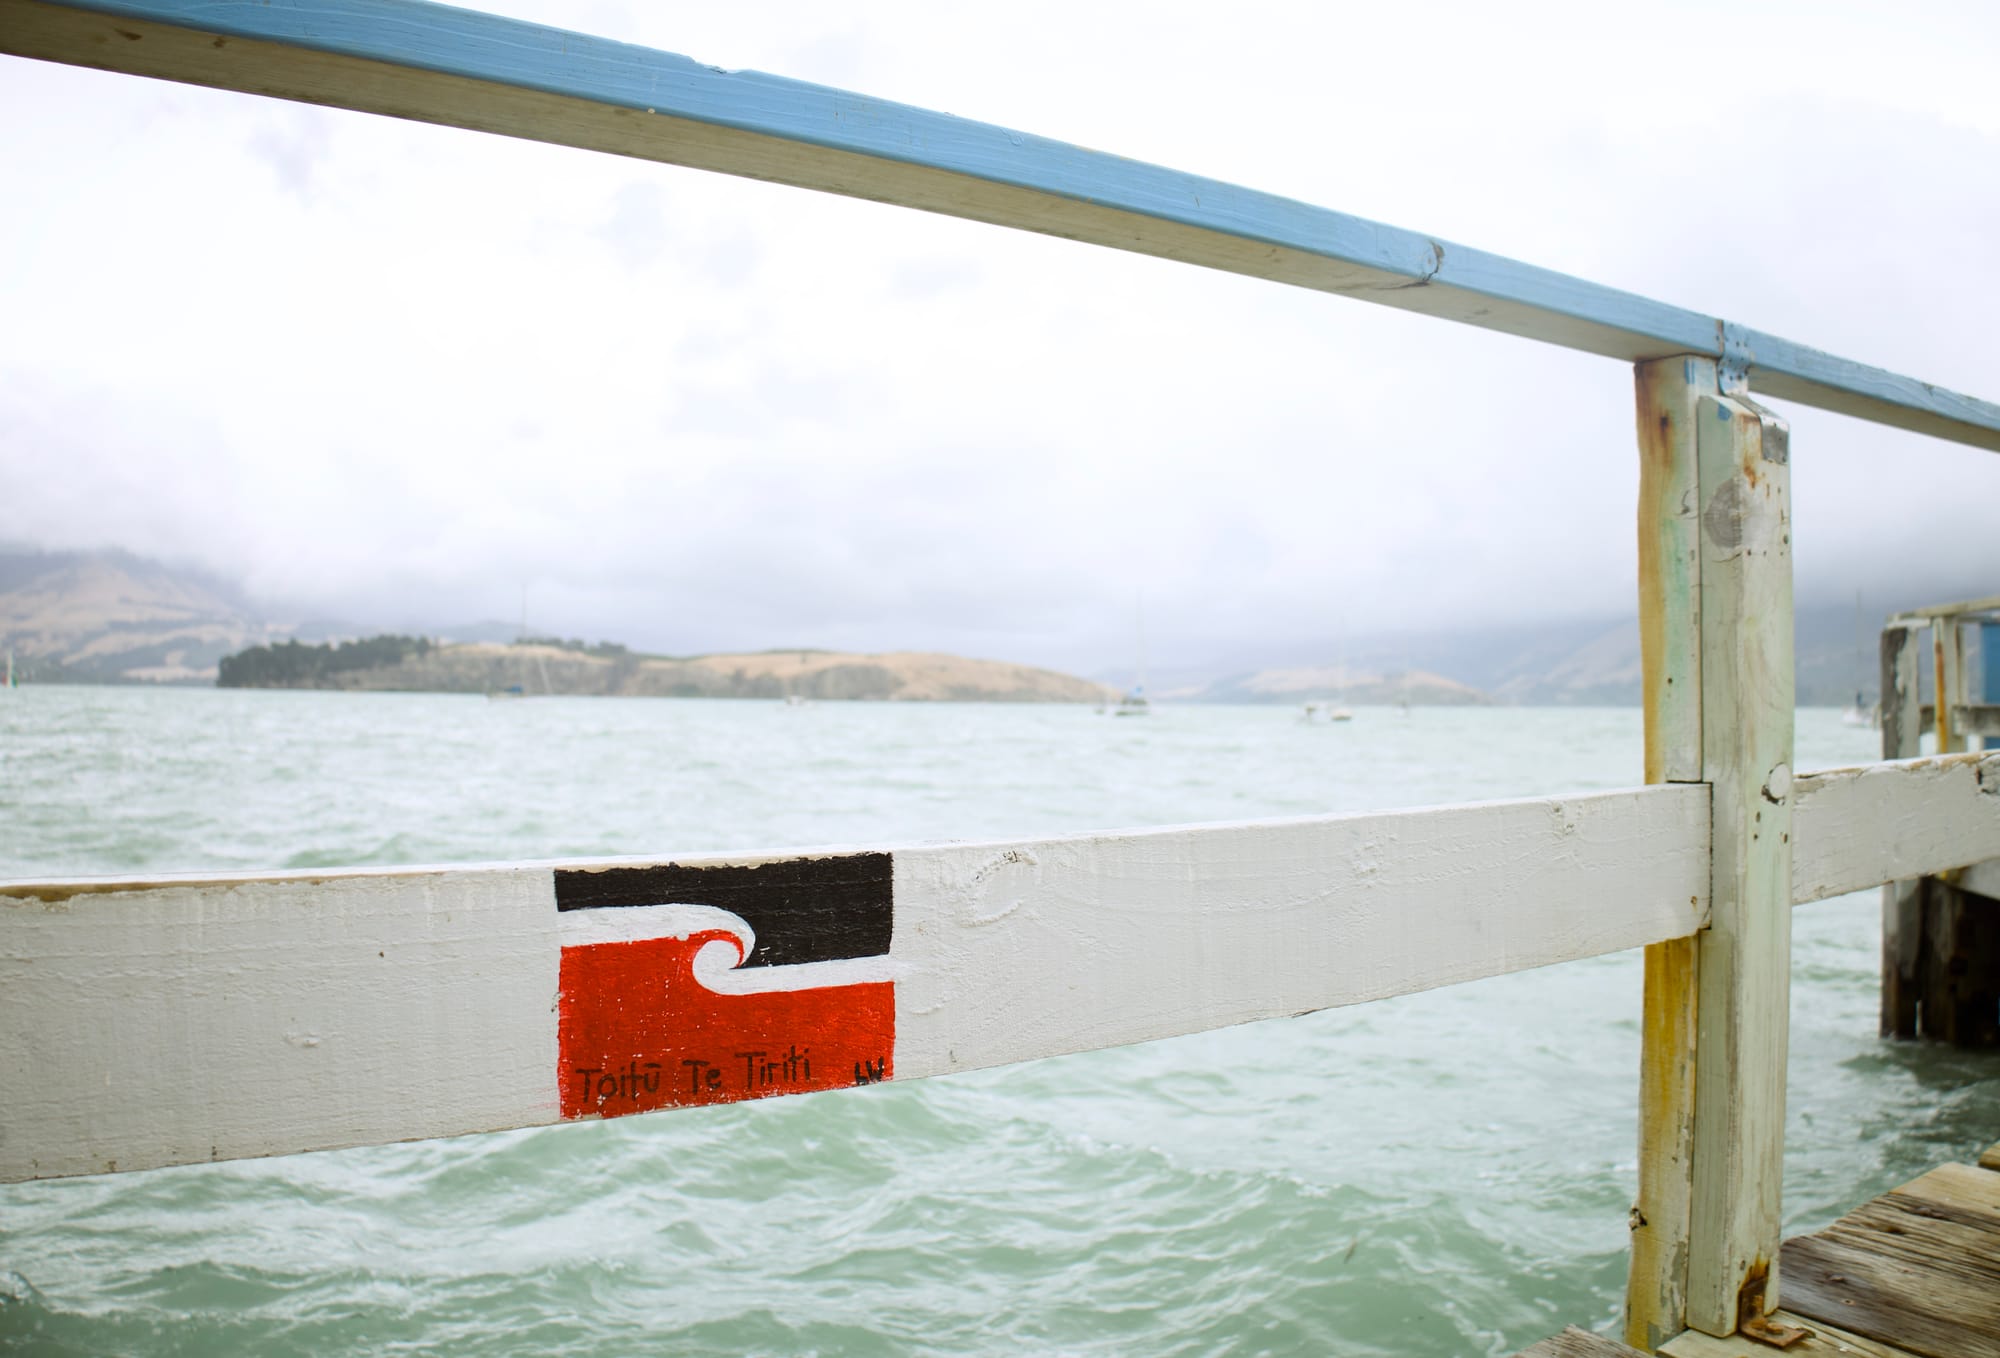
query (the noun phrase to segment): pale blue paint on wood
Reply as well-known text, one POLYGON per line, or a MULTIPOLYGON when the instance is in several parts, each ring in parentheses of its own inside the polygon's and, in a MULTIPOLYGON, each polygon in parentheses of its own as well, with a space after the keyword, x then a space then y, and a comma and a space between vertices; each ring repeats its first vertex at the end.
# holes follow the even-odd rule
MULTIPOLYGON (((1386 274, 1381 284, 1327 289, 1630 361, 1682 353, 1721 354, 1722 323, 1717 319, 1517 261, 1286 198, 956 117, 756 72, 730 72, 675 55, 557 29, 411 0, 53 0, 66 8, 287 45, 727 127, 796 146, 816 147, 1008 186, 1386 274)), ((1752 349, 1751 384, 1760 392, 2000 451, 2000 407, 1744 328, 1730 327, 1752 349)), ((115 69, 116 45, 100 53, 115 69)))

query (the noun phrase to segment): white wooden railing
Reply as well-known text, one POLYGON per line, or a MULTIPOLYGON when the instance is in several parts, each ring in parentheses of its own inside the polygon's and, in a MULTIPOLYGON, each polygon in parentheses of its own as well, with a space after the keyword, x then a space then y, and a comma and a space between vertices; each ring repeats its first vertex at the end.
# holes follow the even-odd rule
POLYGON ((1752 392, 2000 451, 2000 407, 1700 314, 1325 209, 935 113, 413 0, 0 0, 0 51, 500 133, 857 196, 1236 272, 1543 340, 1634 364, 1642 480, 1638 517, 1649 787, 1592 796, 1032 841, 704 859, 0 885, 0 1179, 78 1174, 469 1132, 947 1073, 1341 1005, 1639 946, 1647 948, 1639 1171, 1626 1334, 1651 1349, 1687 1326, 1718 1335, 1759 1326, 1776 1303, 1791 905, 2000 857, 2000 762, 1976 753, 1793 776, 1789 432, 1752 392))

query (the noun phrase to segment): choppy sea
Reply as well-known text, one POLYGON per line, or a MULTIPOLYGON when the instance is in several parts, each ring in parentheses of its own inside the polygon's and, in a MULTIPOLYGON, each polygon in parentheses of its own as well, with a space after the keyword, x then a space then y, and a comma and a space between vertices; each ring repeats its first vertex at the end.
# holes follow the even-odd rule
MULTIPOLYGON (((1629 953, 1321 1014, 963 1076, 445 1141, 0 1188, 0 1351, 41 1354, 1209 1354, 1502 1355, 1570 1322, 1608 1329, 1619 1309, 1634 1172, 1640 959, 1629 953)), ((1361 709, 1348 725, 1304 725, 1288 707, 1169 707, 1136 721, 1069 707, 767 703, 48 687, 0 691, 0 877, 548 858, 974 838, 1391 807, 1614 788, 1640 781, 1637 710, 1361 709)), ((1786 1205, 1791 1229, 1810 1229, 1943 1159, 1968 1157, 2000 1133, 2000 1058, 1887 1043, 1876 1038, 1877 906, 1872 894, 1805 906, 1796 915, 1786 1205)), ((1876 736, 1809 709, 1798 714, 1798 768, 1872 759, 1876 736)))

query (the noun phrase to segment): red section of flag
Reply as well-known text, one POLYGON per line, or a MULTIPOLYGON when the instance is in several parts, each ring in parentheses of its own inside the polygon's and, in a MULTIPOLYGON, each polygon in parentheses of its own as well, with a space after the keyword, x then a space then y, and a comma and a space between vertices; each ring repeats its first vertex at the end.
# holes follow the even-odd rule
POLYGON ((617 1116, 667 1107, 698 1105, 878 1082, 890 1078, 894 1039, 894 985, 888 981, 742 995, 719 994, 694 978, 694 955, 716 939, 741 947, 734 935, 718 930, 674 938, 564 946, 560 960, 559 1067, 562 1117, 617 1116))

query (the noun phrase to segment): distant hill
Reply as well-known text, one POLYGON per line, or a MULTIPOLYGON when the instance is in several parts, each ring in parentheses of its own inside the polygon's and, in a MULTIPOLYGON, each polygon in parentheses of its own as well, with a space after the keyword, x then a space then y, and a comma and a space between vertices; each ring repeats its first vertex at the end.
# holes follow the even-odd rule
MULTIPOLYGON (((1406 690, 1411 704, 1484 702, 1541 706, 1636 706, 1641 700, 1641 661, 1636 617, 1601 617, 1507 626, 1479 625, 1347 638, 1310 649, 1295 645, 1266 652, 1263 668, 1247 671, 1219 665, 1155 671, 1153 689, 1159 696, 1183 701, 1260 702, 1329 699, 1355 704, 1397 702, 1406 690), (1336 665, 1321 658, 1337 646, 1349 659, 1336 665)), ((1975 582, 1957 588, 1903 594, 1857 618, 1853 605, 1806 604, 1795 610, 1796 701, 1803 706, 1845 706, 1861 691, 1866 705, 1877 698, 1877 631, 1888 613, 1980 594, 1975 582)), ((1975 653, 1975 670, 1985 662, 1975 653)))
POLYGON ((273 638, 277 631, 260 621, 232 586, 205 576, 119 551, 93 552, 12 552, 0 554, 0 646, 15 653, 17 672, 28 682, 136 682, 205 684, 213 682, 220 657, 273 638))
POLYGON ((234 586, 203 574, 120 551, 66 552, 0 549, 0 648, 14 652, 17 673, 26 682, 214 684, 226 658, 236 657, 231 683, 242 686, 481 692, 520 687, 527 693, 772 697, 839 699, 1098 702, 1115 692, 1088 680, 1022 665, 911 651, 871 655, 804 650, 678 658, 643 656, 616 645, 555 641, 519 646, 490 639, 511 629, 493 622, 446 630, 464 641, 404 637, 303 646, 300 640, 363 630, 344 623, 297 625, 266 622, 234 586))
POLYGON ((1161 696, 1211 702, 1262 703, 1299 703, 1318 700, 1332 700, 1351 705, 1377 705, 1460 706, 1489 704, 1493 699, 1473 687, 1429 671, 1410 669, 1375 671, 1341 665, 1274 667, 1221 679, 1190 690, 1163 690, 1161 696))
MULTIPOLYGON (((1274 646, 1205 666, 1154 670, 1151 695, 1171 701, 1288 703, 1330 699, 1357 705, 1408 702, 1413 704, 1636 705, 1640 699, 1638 632, 1633 618, 1606 617, 1511 625, 1472 625, 1274 646)), ((229 582, 120 551, 56 552, 0 549, 0 647, 14 651, 17 672, 27 682, 213 683, 222 657, 288 639, 329 640, 388 630, 347 621, 270 622, 229 582)), ((795 694, 807 697, 1065 696, 1054 700, 1094 702, 1105 687, 1043 670, 911 653, 878 656, 791 651, 667 660, 564 642, 540 656, 541 664, 570 669, 563 691, 795 694)), ((1859 620, 1852 605, 1805 604, 1796 612, 1797 698, 1802 705, 1845 705, 1859 688, 1874 701, 1876 629, 1888 612, 1994 591, 1997 582, 1969 581, 1921 590, 1884 591, 1859 620)), ((442 687, 472 692, 524 682, 519 670, 532 659, 501 644, 518 630, 510 623, 484 622, 456 628, 403 626, 436 642, 487 643, 485 650, 444 645, 420 663, 432 668, 423 676, 401 672, 368 680, 368 687, 442 687)))
POLYGON ((815 700, 1097 702, 1114 695, 1105 686, 1051 671, 1020 665, 930 653, 867 654, 798 650, 676 658, 639 655, 612 644, 589 647, 550 642, 433 644, 409 638, 381 637, 337 647, 307 647, 290 644, 255 649, 224 661, 221 679, 229 686, 480 693, 518 690, 523 694, 764 698, 796 697, 815 700))

